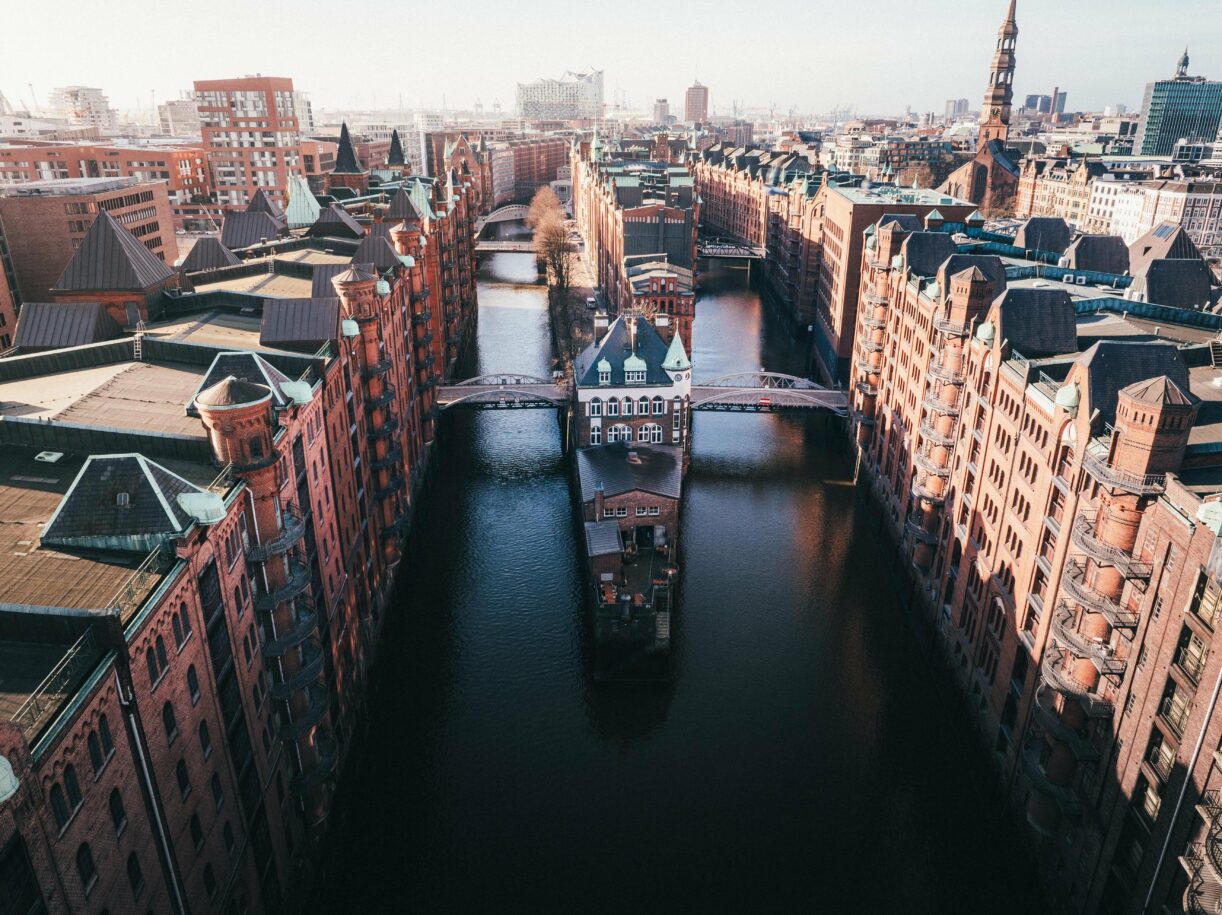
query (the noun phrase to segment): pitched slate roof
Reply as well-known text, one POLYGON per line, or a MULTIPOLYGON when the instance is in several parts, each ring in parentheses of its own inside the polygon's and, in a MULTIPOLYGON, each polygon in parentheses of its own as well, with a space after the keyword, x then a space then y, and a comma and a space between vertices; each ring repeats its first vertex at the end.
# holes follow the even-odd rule
POLYGON ((240 264, 241 260, 222 244, 219 238, 213 237, 205 237, 195 243, 179 268, 180 271, 185 273, 222 268, 240 264))
POLYGON ((634 354, 645 362, 646 370, 646 385, 672 385, 672 380, 662 367, 667 357, 668 348, 652 325, 642 318, 636 321, 636 341, 635 350, 631 347, 627 319, 621 316, 612 323, 603 338, 591 344, 576 358, 575 375, 579 387, 599 387, 597 363, 605 359, 611 368, 611 387, 625 386, 624 362, 634 354))
POLYGON ((229 212, 224 218, 220 240, 222 245, 231 250, 249 247, 265 240, 276 239, 286 232, 284 224, 278 221, 267 212, 259 211, 229 212))
POLYGON ((21 307, 13 345, 25 350, 66 348, 122 337, 122 329, 109 315, 104 306, 99 303, 79 302, 47 303, 39 302, 26 302, 21 307))
POLYGON ((336 293, 331 281, 333 277, 347 270, 349 266, 348 264, 315 264, 313 270, 312 277, 311 298, 318 299, 335 297, 336 293))
POLYGON ((359 174, 363 173, 356 156, 346 123, 345 121, 341 126, 341 132, 336 153, 334 173, 339 174, 359 174))
POLYGON ((319 217, 309 229, 307 234, 317 237, 326 236, 361 238, 366 234, 364 229, 340 204, 332 202, 326 209, 321 211, 319 217))
POLYGON ((247 212, 265 212, 274 218, 278 223, 287 224, 285 213, 278 203, 270 198, 263 189, 259 188, 252 197, 246 209, 247 212))
POLYGON ((269 299, 263 305, 260 344, 264 346, 291 349, 305 348, 314 353, 325 341, 339 339, 340 303, 331 287, 331 297, 300 299, 269 299))
POLYGON ((1197 402, 1197 398, 1182 389, 1166 376, 1160 376, 1153 379, 1132 384, 1123 389, 1122 393, 1140 402, 1157 405, 1167 404, 1185 406, 1189 406, 1197 402))
POLYGON ((1165 375, 1184 391, 1189 389, 1188 367, 1176 344, 1146 341, 1128 342, 1117 340, 1100 340, 1079 356, 1078 363, 1087 369, 1090 408, 1099 410, 1105 422, 1114 422, 1118 392, 1132 384, 1165 375))
POLYGON ((396 128, 392 132, 390 147, 387 158, 387 164, 401 166, 405 164, 405 159, 399 135, 396 128))
POLYGON ((318 219, 321 209, 305 178, 299 175, 291 175, 286 190, 288 200, 286 212, 287 221, 290 228, 302 228, 310 226, 318 219))
POLYGON ((609 497, 635 491, 643 491, 674 499, 680 498, 682 478, 682 451, 680 447, 660 445, 630 445, 622 442, 579 449, 576 454, 583 503, 593 500, 596 488, 601 483, 604 496, 609 497))
POLYGON ((1129 269, 1129 254, 1122 238, 1112 235, 1083 235, 1074 241, 1066 253, 1068 260, 1068 267, 1075 270, 1095 271, 1117 275, 1125 275, 1129 269))
POLYGON ((994 298, 1006 289, 1005 266, 999 257, 995 255, 952 254, 937 269, 937 280, 942 294, 949 291, 951 277, 965 270, 975 267, 979 268, 992 283, 992 294, 994 298))
POLYGON ((1030 217, 1020 228, 1014 240, 1014 245, 1020 248, 1063 253, 1068 248, 1074 232, 1064 219, 1049 217, 1030 217))
POLYGON ((252 402, 262 398, 270 391, 276 404, 282 406, 293 399, 283 391, 283 385, 293 380, 273 367, 259 354, 249 351, 220 352, 215 358, 197 389, 192 401, 188 406, 188 411, 192 413, 197 402, 206 406, 218 406, 252 402), (223 402, 222 398, 236 395, 247 399, 223 402), (261 392, 255 398, 253 388, 258 388, 261 392))
POLYGON ((940 265, 955 253, 957 249, 953 237, 943 232, 914 231, 904 240, 901 250, 906 266, 918 276, 926 277, 935 275, 940 265))
POLYGON ((169 536, 179 533, 191 524, 192 518, 178 503, 177 496, 204 492, 188 481, 139 454, 90 455, 47 524, 41 539, 43 543, 69 547, 148 552, 169 536))
POLYGON ((403 221, 416 222, 421 219, 421 214, 413 201, 411 195, 401 186, 392 197, 385 218, 386 222, 394 222, 403 221))
POLYGON ((1177 259, 1200 259, 1202 255, 1181 224, 1168 221, 1156 226, 1129 246, 1129 269, 1132 275, 1136 276, 1144 272, 1148 265, 1155 260, 1170 258, 1177 259))
POLYGON ((909 214, 883 214, 876 225, 880 229, 888 225, 896 225, 902 230, 906 232, 915 232, 920 231, 923 227, 921 222, 915 215, 909 214))
POLYGON ((617 521, 600 521, 584 522, 584 530, 588 556, 595 556, 617 554, 621 553, 623 548, 617 521))
POLYGON ((352 258, 352 263, 371 263, 381 272, 402 265, 393 247, 386 237, 381 235, 369 235, 362 240, 352 258))
POLYGON ((1071 353, 1077 350, 1077 334, 1075 310, 1069 293, 1063 289, 1017 287, 1008 289, 995 299, 993 305, 998 340, 1008 340, 1013 349, 1029 358, 1071 353))
POLYGON ((1133 288, 1143 294, 1147 302, 1174 307, 1190 309, 1200 309, 1210 304, 1211 292, 1211 273, 1203 259, 1178 259, 1169 258, 1150 261, 1135 275, 1133 288))
POLYGON ((59 291, 144 291, 174 276, 174 271, 150 251, 106 210, 102 210, 95 219, 53 289, 59 291))

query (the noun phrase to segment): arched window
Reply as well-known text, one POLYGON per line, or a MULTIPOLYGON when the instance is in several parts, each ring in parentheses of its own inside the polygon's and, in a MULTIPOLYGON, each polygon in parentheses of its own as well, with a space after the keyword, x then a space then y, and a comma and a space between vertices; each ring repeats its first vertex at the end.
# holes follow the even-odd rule
POLYGON ((52 786, 50 793, 50 800, 52 811, 58 827, 62 831, 67 824, 70 818, 70 812, 67 805, 62 787, 58 783, 52 786))
POLYGON ((176 766, 176 776, 181 798, 185 800, 190 793, 191 789, 187 766, 184 760, 180 759, 176 766))
POLYGON ((184 639, 190 636, 192 632, 192 628, 189 616, 187 603, 183 602, 180 606, 179 613, 179 617, 184 639))
POLYGON ((64 782, 69 806, 71 810, 75 811, 83 802, 75 767, 70 764, 64 769, 64 782))
POLYGON ((620 403, 618 399, 612 398, 607 401, 605 415, 609 417, 615 417, 619 416, 619 409, 620 403))
POLYGON ((589 415, 593 417, 598 417, 602 416, 603 410, 603 403, 601 398, 595 397, 589 403, 589 415))
POLYGON ((88 896, 97 881, 97 874, 90 847, 87 843, 82 843, 76 853, 76 865, 85 895, 88 896))
POLYGON ((110 794, 108 804, 111 817, 117 835, 121 835, 127 824, 127 818, 119 789, 115 788, 110 794))
POLYGON ((202 849, 205 841, 201 823, 197 814, 193 814, 190 820, 189 827, 194 848, 198 852, 202 849))
POLYGON ((184 638, 179 620, 177 616, 172 616, 172 627, 176 645, 177 647, 181 647, 184 641, 184 638))
POLYGON ((206 721, 201 721, 198 730, 199 739, 203 751, 203 755, 205 759, 210 757, 212 750, 212 744, 208 725, 206 721))
POLYGON ((98 727, 102 748, 105 755, 108 756, 113 752, 114 748, 113 741, 108 722, 107 717, 103 715, 99 717, 98 727))
POLYGON ((639 400, 637 410, 637 414, 641 416, 649 415, 650 411, 650 399, 643 395, 639 400))
POLYGON ((227 821, 223 824, 222 836, 228 854, 232 856, 236 846, 236 842, 231 824, 227 821))
POLYGON ((218 773, 213 773, 210 782, 210 787, 216 808, 218 809, 223 805, 224 799, 224 794, 219 775, 218 773))
POLYGON ((653 415, 664 415, 665 411, 665 400, 660 396, 655 396, 652 400, 652 411, 653 415))
POLYGON ((622 441, 627 442, 631 442, 632 438, 632 431, 629 426, 622 424, 617 424, 610 427, 607 431, 607 440, 608 444, 622 441))
POLYGON ((100 741, 96 731, 91 731, 87 738, 87 742, 88 752, 92 768, 95 775, 99 774, 104 764, 104 758, 101 750, 100 741))
POLYGON ((233 595, 234 605, 238 612, 239 617, 244 606, 244 602, 242 598, 240 588, 235 585, 233 591, 233 595))
POLYGON ((127 872, 129 881, 134 897, 138 898, 141 894, 145 884, 137 854, 132 851, 127 860, 127 872))
POLYGON ((157 662, 160 670, 163 671, 168 667, 168 657, 163 639, 157 635, 155 642, 157 662))
POLYGON ((632 416, 634 411, 633 409, 634 401, 628 397, 624 397, 622 403, 622 415, 626 417, 632 416))
POLYGON ((178 729, 174 709, 171 702, 167 701, 163 706, 162 713, 163 724, 165 729, 168 744, 172 745, 178 735, 178 729))
POLYGON ((194 705, 199 701, 200 693, 198 678, 194 664, 188 667, 186 678, 192 705, 194 705))
POLYGON ((638 442, 661 443, 663 436, 663 431, 661 426, 657 424, 645 424, 638 429, 638 442))
POLYGON ((249 439, 249 450, 252 463, 261 460, 264 455, 264 450, 262 438, 256 436, 249 439))
POLYGON ((146 663, 151 686, 154 685, 159 681, 159 670, 153 648, 149 647, 146 651, 146 663))

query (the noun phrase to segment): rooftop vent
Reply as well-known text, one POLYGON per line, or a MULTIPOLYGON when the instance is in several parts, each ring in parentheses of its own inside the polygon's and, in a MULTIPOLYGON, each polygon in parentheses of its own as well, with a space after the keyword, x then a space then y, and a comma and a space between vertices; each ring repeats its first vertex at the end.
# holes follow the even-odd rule
POLYGON ((43 451, 34 456, 36 461, 48 463, 56 463, 63 457, 63 453, 54 451, 43 451))

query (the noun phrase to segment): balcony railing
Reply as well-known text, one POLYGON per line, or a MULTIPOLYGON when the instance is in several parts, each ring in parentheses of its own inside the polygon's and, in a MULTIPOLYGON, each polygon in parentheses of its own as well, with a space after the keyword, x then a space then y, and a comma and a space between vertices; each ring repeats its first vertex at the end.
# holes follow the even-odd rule
POLYGON ((868 359, 862 358, 858 358, 855 363, 858 370, 863 373, 875 375, 880 374, 882 370, 881 366, 872 365, 868 359))
POLYGON ((923 403, 925 408, 939 414, 946 415, 957 416, 961 411, 957 403, 947 403, 931 393, 925 397, 923 403))
POLYGON ((932 361, 928 370, 928 375, 933 378, 942 382, 952 384, 960 384, 964 382, 965 378, 963 372, 951 369, 942 361, 932 361))
POLYGON ((288 503, 282 510, 282 530, 275 536, 261 543, 250 546, 246 551, 247 558, 254 562, 266 562, 271 556, 284 554, 301 540, 305 532, 305 525, 302 515, 294 505, 288 503))
POLYGON ((290 625, 277 633, 275 638, 265 643, 261 652, 267 657, 279 657, 312 637, 318 627, 318 618, 312 602, 298 598, 295 614, 290 625))
POLYGON ((1191 651, 1186 644, 1178 649, 1172 663, 1183 672, 1193 684, 1198 684, 1206 666, 1206 655, 1191 651))
POLYGON ((886 306, 888 303, 888 298, 873 292, 867 292, 863 294, 863 299, 867 304, 875 306, 886 306))
POLYGON ((918 482, 913 482, 912 491, 913 496, 920 500, 924 501, 936 506, 944 504, 945 500, 945 496, 932 490, 926 483, 927 482, 923 480, 918 482))
POLYGON ((942 334, 950 336, 963 337, 968 335, 969 325, 965 324, 957 324, 951 321, 942 315, 936 315, 932 321, 934 328, 942 334))
POLYGON ((949 466, 939 463, 929 454, 922 452, 918 452, 913 459, 913 464, 928 474, 941 477, 948 477, 950 473, 949 466))
POLYGON ((392 416, 385 419, 379 428, 367 428, 367 437, 372 440, 391 437, 397 432, 399 427, 398 420, 392 416))
POLYGON ((1085 762, 1093 761, 1099 759, 1099 752, 1088 736, 1072 728, 1064 722, 1054 704, 1055 691, 1045 685, 1040 685, 1035 692, 1034 702, 1036 717, 1046 734, 1070 747, 1076 759, 1085 762))
POLYGON ((1039 759, 1042 741, 1032 739, 1024 749, 1022 756, 1023 768, 1033 788, 1054 798, 1062 813, 1073 816, 1082 813, 1082 804, 1076 792, 1070 787, 1057 784, 1051 781, 1041 766, 1039 759))
POLYGON ((883 352, 885 344, 881 342, 866 339, 862 339, 861 343, 863 350, 868 353, 879 353, 883 352))
POLYGON ((271 693, 274 699, 287 700, 292 694, 319 680, 322 674, 324 665, 324 654, 317 642, 310 640, 302 643, 302 662, 298 669, 282 681, 271 685, 271 693))
POLYGON ((295 741, 319 723, 325 716, 330 704, 330 694, 324 687, 312 684, 308 689, 309 703, 306 708, 293 716, 291 720, 280 728, 278 735, 281 740, 287 742, 295 741))
POLYGON ((1090 717, 1110 717, 1113 709, 1112 703, 1094 693, 1087 687, 1071 677, 1063 668, 1064 655, 1056 650, 1046 653, 1040 669, 1041 683, 1078 702, 1090 717))
POLYGON ((370 411, 390 404, 396 397, 397 393, 394 385, 389 384, 385 384, 382 391, 378 394, 367 397, 365 401, 366 410, 370 411))
POLYGON ((373 491, 374 498, 380 501, 393 496, 401 490, 405 481, 401 473, 395 472, 384 486, 376 487, 373 491))
POLYGON ((861 323, 867 328, 874 330, 879 330, 885 328, 887 321, 883 318, 879 318, 872 315, 868 312, 862 312, 861 323))
POLYGON ((1139 475, 1116 467, 1088 451, 1083 458, 1083 468, 1101 483, 1136 495, 1152 495, 1162 493, 1165 489, 1165 474, 1153 474, 1139 475))
POLYGON ((860 393, 866 396, 873 397, 878 395, 878 387, 866 381, 859 381, 855 383, 855 389, 860 393))
POLYGON ((289 574, 284 584, 264 594, 257 596, 255 602, 256 609, 263 611, 271 611, 281 604, 302 594, 310 587, 311 579, 309 567, 303 562, 295 557, 291 557, 288 561, 289 565, 289 574))
POLYGON ((428 307, 412 315, 412 323, 416 326, 423 326, 428 324, 432 319, 432 311, 428 307))
POLYGON ((850 411, 850 418, 853 423, 864 426, 871 427, 875 425, 875 419, 858 410, 850 411))
POLYGON ((1206 865, 1204 849, 1199 844, 1189 846, 1179 860, 1189 877, 1189 883, 1185 890, 1182 902, 1184 910, 1188 915, 1218 915, 1222 910, 1222 888, 1215 875, 1220 872, 1219 866, 1211 861, 1212 869, 1206 865))
POLYGON ((303 794, 323 783, 334 774, 338 760, 338 743, 330 737, 315 737, 315 747, 318 763, 307 772, 294 775, 290 783, 293 791, 298 794, 303 794))
POLYGON ((1105 543, 1098 538, 1094 530, 1096 519, 1095 513, 1082 513, 1075 518, 1071 533, 1071 540, 1076 547, 1100 564, 1115 566, 1126 578, 1141 579, 1150 579, 1152 572, 1151 564, 1135 560, 1129 552, 1105 543))
POLYGON ((384 357, 366 366, 362 371, 362 377, 367 380, 376 376, 385 375, 392 369, 393 365, 392 361, 388 357, 384 357))
POLYGON ((1162 752, 1168 748, 1168 744, 1163 744, 1160 748, 1150 751, 1145 758, 1151 769, 1158 776, 1160 783, 1166 784, 1173 770, 1175 761, 1175 752, 1162 752))
POLYGON ((1058 605, 1052 621, 1052 634, 1057 643, 1077 657, 1091 660, 1102 675, 1109 676, 1121 676, 1126 666, 1125 660, 1115 657, 1113 647, 1108 643, 1098 641, 1088 638, 1075 627, 1075 612, 1063 602, 1058 605))
POLYGON ((1092 612, 1102 614, 1114 628, 1135 629, 1138 621, 1138 613, 1121 607, 1115 601, 1095 591, 1085 584, 1085 563, 1072 559, 1067 562, 1066 573, 1062 579, 1063 589, 1070 598, 1092 612))
POLYGON ((911 516, 906 519, 905 525, 905 529, 907 533, 914 541, 929 545, 936 545, 939 541, 939 537, 937 533, 931 532, 925 529, 922 525, 919 518, 911 516))
POLYGON ((937 430, 932 423, 926 422, 922 422, 919 427, 919 432, 923 439, 929 443, 945 447, 951 447, 955 444, 956 438, 955 430, 945 434, 937 430))
POLYGON ((1159 708, 1159 717, 1172 731, 1177 738, 1182 738, 1189 717, 1190 709, 1189 704, 1174 701, 1176 697, 1169 696, 1164 698, 1159 708))
POLYGON ((369 467, 374 471, 378 471, 400 464, 402 457, 402 448, 396 443, 385 456, 379 459, 372 460, 369 467))

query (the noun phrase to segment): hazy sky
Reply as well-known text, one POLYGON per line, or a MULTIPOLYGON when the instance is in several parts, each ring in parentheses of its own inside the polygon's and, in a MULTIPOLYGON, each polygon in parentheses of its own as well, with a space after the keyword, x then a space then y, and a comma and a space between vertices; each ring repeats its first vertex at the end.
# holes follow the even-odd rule
MULTIPOLYGON (((194 80, 256 73, 288 76, 322 108, 430 106, 467 107, 477 99, 512 109, 515 83, 587 67, 605 69, 607 102, 618 88, 639 108, 664 95, 675 109, 694 75, 710 87, 711 103, 720 114, 736 99, 748 105, 817 112, 852 104, 860 114, 942 110, 947 98, 964 96, 979 106, 994 40, 1007 0, 871 0, 859 3, 779 0, 754 5, 713 0, 471 0, 424 4, 409 0, 214 0, 191 6, 159 6, 131 0, 61 0, 50 28, 45 8, 36 3, 10 3, 0 18, 0 88, 15 106, 30 100, 29 81, 44 104, 52 87, 77 83, 103 87, 116 107, 133 108, 176 96, 194 80)), ((1070 110, 1096 109, 1118 102, 1137 107, 1145 81, 1170 75, 1186 43, 1194 72, 1222 80, 1222 1, 1212 0, 1018 0, 1017 97, 1065 88, 1070 110)))

